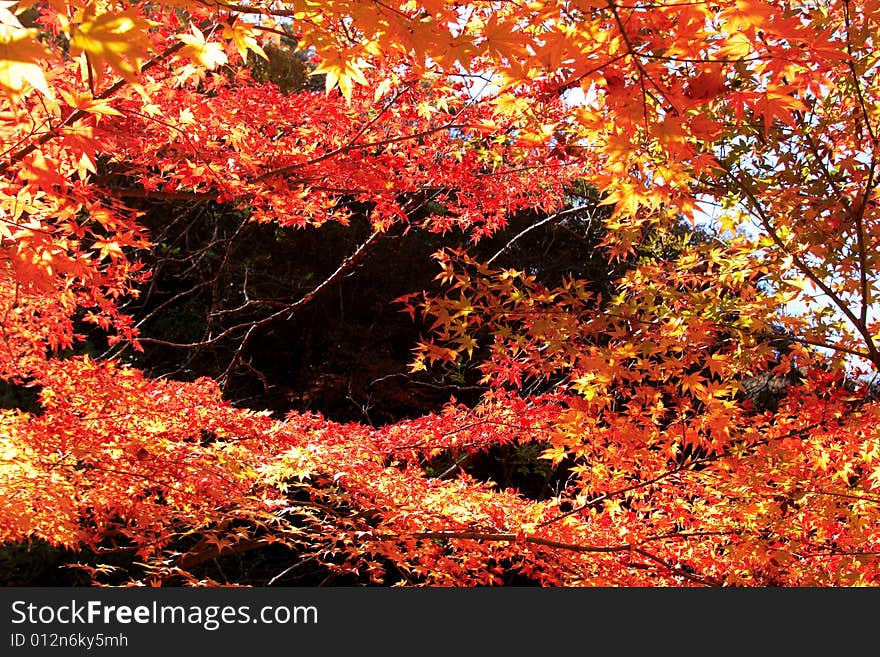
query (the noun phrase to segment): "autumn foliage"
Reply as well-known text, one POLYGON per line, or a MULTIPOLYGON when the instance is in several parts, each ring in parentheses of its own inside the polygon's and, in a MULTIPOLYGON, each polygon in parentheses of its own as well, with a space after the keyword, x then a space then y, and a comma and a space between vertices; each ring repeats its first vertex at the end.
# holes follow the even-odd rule
POLYGON ((291 560, 364 581, 418 585, 502 585, 512 575, 550 586, 847 586, 880 584, 880 404, 871 378, 880 370, 880 208, 877 190, 880 4, 872 0, 665 2, 447 2, 125 2, 106 0, 0 2, 0 378, 38 393, 38 408, 0 410, 0 545, 40 541, 93 556, 81 564, 98 583, 224 585, 199 567, 220 557, 283 547, 291 560), (550 283, 537 272, 498 265, 497 257, 478 258, 466 247, 436 252, 438 289, 388 299, 426 328, 412 350, 411 373, 473 364, 487 390, 475 406, 451 399, 442 411, 381 426, 332 422, 315 413, 272 414, 236 407, 222 396, 225 375, 249 367, 245 348, 272 322, 283 322, 355 269, 387 235, 462 232, 473 245, 499 233, 516 213, 560 223, 588 208, 603 226, 602 252, 617 275, 610 291, 573 275, 550 283), (141 220, 150 203, 210 204, 234 209, 253 222, 296 229, 351 221, 357 207, 373 232, 332 274, 298 300, 243 298, 235 318, 189 344, 143 334, 126 307, 151 279, 141 255, 154 246, 141 220), (500 446, 534 447, 559 481, 554 495, 537 499, 468 474, 458 464, 500 446), (223 340, 238 344, 220 381, 154 379, 127 364, 125 355, 149 343, 194 350, 223 340), (294 43, 324 89, 289 92, 253 74, 254 64, 283 39, 294 43), (86 333, 104 335, 108 353, 84 355, 86 333), (122 576, 103 555, 134 554, 122 576), (759 401, 754 388, 775 384, 773 403, 759 401))

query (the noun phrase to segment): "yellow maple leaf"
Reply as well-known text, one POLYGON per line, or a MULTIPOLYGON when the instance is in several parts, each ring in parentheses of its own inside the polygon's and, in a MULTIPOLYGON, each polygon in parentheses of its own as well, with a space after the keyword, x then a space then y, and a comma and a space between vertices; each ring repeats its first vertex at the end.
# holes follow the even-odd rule
POLYGON ((67 104, 82 111, 98 115, 99 118, 104 115, 115 116, 122 116, 124 115, 109 104, 110 101, 105 99, 94 99, 91 94, 83 93, 68 92, 64 90, 60 90, 60 95, 67 104))
POLYGON ((549 460, 555 466, 562 462, 567 457, 567 450, 562 446, 557 445, 546 449, 538 458, 549 460))
POLYGON ((195 61, 210 70, 214 69, 218 66, 227 63, 228 59, 220 44, 213 42, 206 42, 204 35, 195 25, 191 25, 191 30, 192 34, 179 34, 177 38, 185 44, 183 52, 195 61))
POLYGON ((531 102, 527 97, 518 97, 510 93, 505 93, 490 101, 497 108, 496 113, 503 116, 519 116, 526 112, 530 106, 531 102))
POLYGON ((327 93, 338 85, 340 91, 347 101, 350 102, 354 84, 367 85, 367 81, 362 70, 370 65, 362 59, 350 61, 344 52, 327 53, 318 67, 314 69, 313 74, 326 74, 325 87, 327 93))
POLYGON ((749 38, 743 32, 737 31, 731 34, 724 42, 718 53, 719 57, 734 59, 740 59, 748 56, 752 51, 753 46, 749 38))
POLYGON ((243 61, 247 61, 247 54, 250 50, 268 62, 268 57, 254 36, 254 30, 250 25, 239 23, 224 26, 223 37, 226 39, 232 39, 243 61))
POLYGON ((36 39, 40 30, 23 28, 14 15, 5 8, 0 8, 0 88, 13 100, 18 99, 30 86, 49 97, 53 97, 46 81, 43 68, 36 62, 48 54, 36 39))
POLYGON ((109 12, 100 14, 92 18, 90 9, 80 24, 71 28, 70 53, 75 57, 83 52, 87 53, 93 65, 96 78, 100 81, 101 73, 101 63, 105 62, 126 80, 133 81, 140 67, 140 60, 148 56, 149 42, 146 31, 154 24, 139 15, 134 7, 118 13, 109 12))

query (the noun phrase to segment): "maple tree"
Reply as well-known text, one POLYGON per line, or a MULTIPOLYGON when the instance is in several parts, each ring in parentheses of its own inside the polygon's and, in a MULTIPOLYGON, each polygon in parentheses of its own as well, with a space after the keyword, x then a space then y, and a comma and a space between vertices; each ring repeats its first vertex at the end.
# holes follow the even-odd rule
MULTIPOLYGON (((133 550, 139 567, 122 575, 127 583, 221 584, 198 569, 209 560, 277 545, 337 572, 384 582, 391 572, 403 584, 464 585, 503 583, 511 571, 545 585, 876 585, 880 579, 880 406, 863 376, 880 370, 878 317, 877 74, 878 2, 871 1, 564 2, 216 2, 134 3, 103 0, 51 0, 0 5, 0 251, 1 377, 38 390, 39 410, 5 409, 0 416, 0 543, 37 540, 99 554, 133 550), (117 359, 73 355, 89 326, 103 332, 116 354, 150 343, 186 350, 231 340, 237 345, 220 380, 249 365, 246 348, 271 324, 288 318, 353 271, 389 233, 464 231, 474 243, 493 235, 524 210, 544 217, 511 238, 493 258, 477 259, 465 247, 437 252, 441 292, 412 293, 395 300, 427 329, 414 351, 413 372, 475 360, 488 390, 475 406, 450 401, 442 411, 377 427, 292 411, 283 419, 230 405, 217 381, 153 379, 117 359), (153 246, 141 220, 146 203, 211 203, 236 210, 247 221, 293 228, 350 222, 357 205, 373 231, 328 277, 294 300, 247 297, 189 344, 141 334, 125 305, 150 278, 137 254, 153 246), (563 222, 597 202, 606 207, 601 248, 610 264, 627 262, 609 292, 571 275, 556 283, 496 261, 538 224, 563 222), (539 500, 477 479, 459 467, 466 457, 502 445, 535 446, 561 476, 556 495, 539 500), (325 90, 290 93, 257 77, 247 65, 283 38, 295 41, 325 81, 325 90), (780 379, 788 384, 770 408, 756 403, 748 387, 780 379), (717 235, 680 230, 712 219, 717 235)), ((82 566, 99 582, 114 569, 100 563, 82 566)))

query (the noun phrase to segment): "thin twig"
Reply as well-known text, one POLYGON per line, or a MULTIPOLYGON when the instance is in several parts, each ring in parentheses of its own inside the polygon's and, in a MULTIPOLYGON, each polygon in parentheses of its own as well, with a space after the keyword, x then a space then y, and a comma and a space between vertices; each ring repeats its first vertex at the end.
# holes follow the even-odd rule
POLYGON ((492 257, 487 260, 486 265, 489 265, 522 237, 533 230, 552 221, 557 221, 585 210, 589 210, 593 206, 588 206, 584 205, 571 208, 552 214, 538 222, 527 227, 513 237, 500 249, 492 257))

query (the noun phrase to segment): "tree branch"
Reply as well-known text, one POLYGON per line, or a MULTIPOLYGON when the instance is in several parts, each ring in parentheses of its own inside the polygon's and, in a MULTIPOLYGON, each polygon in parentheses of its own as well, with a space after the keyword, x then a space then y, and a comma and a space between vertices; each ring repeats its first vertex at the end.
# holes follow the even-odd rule
MULTIPOLYGON (((31 143, 14 153, 6 163, 0 166, 0 174, 7 174, 11 167, 21 161, 44 144, 58 136, 61 129, 74 123, 90 115, 87 110, 76 109, 66 119, 49 130, 31 143)), ((143 64, 140 70, 141 73, 155 66, 175 54, 185 46, 184 42, 179 40, 143 64)), ((107 99, 128 84, 127 80, 121 78, 95 97, 96 100, 107 99)), ((212 27, 212 23, 204 22, 199 27, 203 32, 212 27)))
POLYGON ((486 265, 489 265, 523 236, 535 229, 552 221, 560 220, 567 217, 592 208, 592 206, 578 206, 552 214, 538 222, 527 227, 513 237, 500 249, 490 258, 486 261, 486 265))

